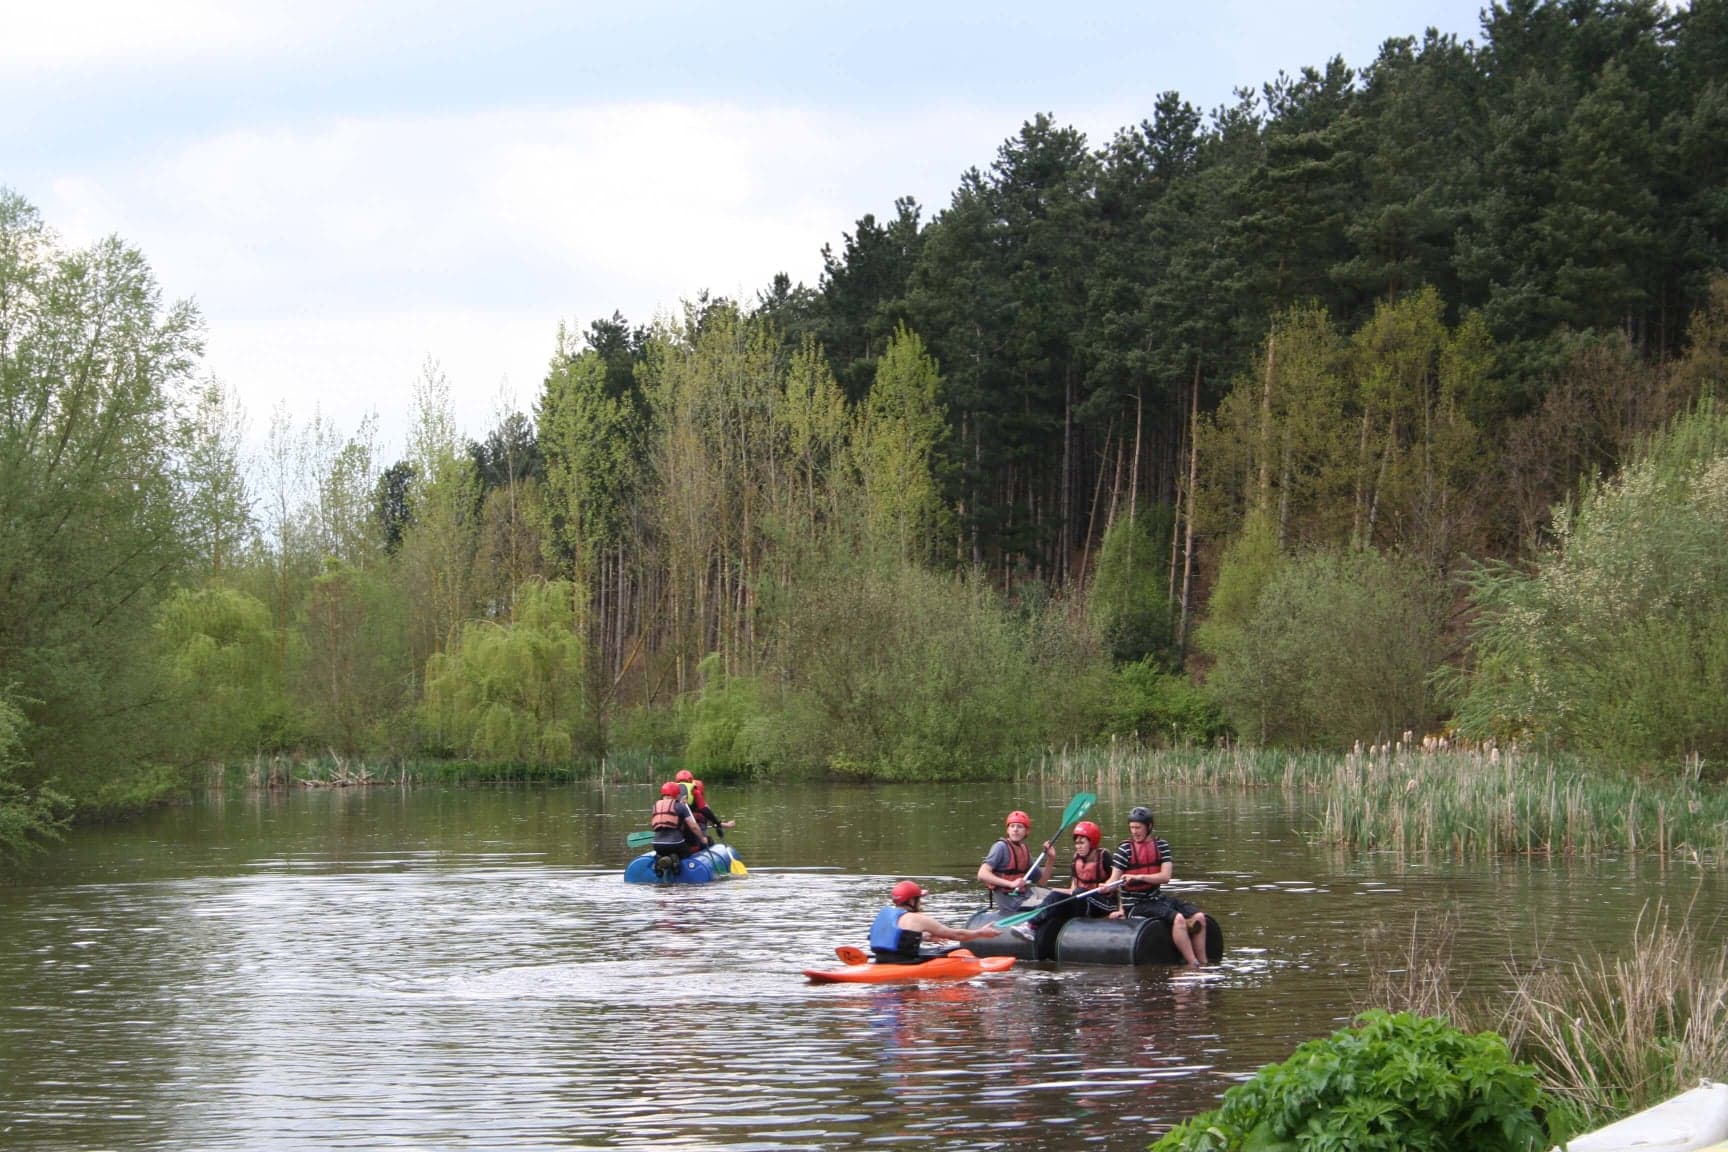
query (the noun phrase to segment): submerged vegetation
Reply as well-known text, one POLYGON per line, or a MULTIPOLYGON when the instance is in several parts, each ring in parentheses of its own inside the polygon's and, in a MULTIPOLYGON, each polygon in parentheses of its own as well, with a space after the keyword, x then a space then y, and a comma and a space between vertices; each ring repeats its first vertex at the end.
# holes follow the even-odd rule
POLYGON ((0 814, 14 847, 53 831, 69 796, 83 814, 120 811, 232 767, 303 761, 307 779, 417 778, 442 762, 459 775, 553 778, 673 756, 709 772, 920 779, 1009 774, 1039 750, 1116 740, 1151 747, 1236 739, 1273 749, 1383 747, 1408 730, 1521 747, 1519 762, 1432 776, 1361 756, 1308 773, 1337 794, 1325 835, 1344 843, 1419 851, 1601 851, 1623 846, 1721 857, 1718 811, 1686 786, 1723 774, 1728 575, 1723 559, 1728 296, 1718 72, 1728 46, 1723 7, 1531 0, 1487 9, 1479 45, 1439 36, 1391 41, 1359 72, 1339 60, 1276 79, 1207 117, 1174 93, 1099 146, 1043 115, 1026 122, 931 220, 909 199, 844 235, 814 288, 779 277, 750 301, 697 296, 676 316, 639 328, 618 315, 551 335, 547 373, 526 411, 509 398, 481 440, 455 428, 447 378, 426 365, 405 449, 387 453, 371 420, 352 431, 275 415, 254 460, 232 395, 200 375, 201 325, 192 304, 164 302, 144 256, 116 238, 69 251, 22 198, 0 190, 0 689, 9 704, 0 814))

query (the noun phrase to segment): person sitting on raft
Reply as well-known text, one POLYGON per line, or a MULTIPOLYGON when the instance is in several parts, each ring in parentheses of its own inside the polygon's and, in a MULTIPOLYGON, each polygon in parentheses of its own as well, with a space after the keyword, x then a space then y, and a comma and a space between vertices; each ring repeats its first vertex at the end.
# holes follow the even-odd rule
POLYGON ((661 799, 654 804, 650 817, 649 828, 654 832, 653 848, 658 855, 666 855, 674 852, 681 857, 688 857, 708 847, 710 843, 691 809, 682 799, 683 789, 678 783, 669 781, 661 786, 661 799))
POLYGON ((896 884, 891 891, 891 904, 880 911, 871 927, 869 941, 876 962, 886 964, 915 964, 943 954, 951 949, 924 952, 922 946, 925 937, 962 943, 998 935, 1000 931, 990 926, 979 929, 959 929, 950 927, 920 910, 922 898, 929 893, 915 882, 904 880, 896 884))
POLYGON ((1090 820, 1077 822, 1073 831, 1073 855, 1070 884, 1064 888, 1054 888, 1042 902, 1042 909, 1027 922, 1012 927, 1010 931, 1027 940, 1034 940, 1040 928, 1052 918, 1100 918, 1108 916, 1115 907, 1113 899, 1094 891, 1103 887, 1111 872, 1111 858, 1101 849, 1102 829, 1090 820), (1085 893, 1082 899, 1069 899, 1085 893))
POLYGON ((1153 835, 1153 813, 1149 807, 1137 806, 1129 814, 1129 839, 1122 842, 1113 854, 1110 881, 1123 880, 1118 909, 1110 914, 1112 918, 1133 917, 1150 917, 1170 925, 1172 942, 1188 967, 1200 967, 1204 964, 1206 916, 1196 905, 1162 893, 1159 887, 1171 879, 1174 868, 1167 840, 1153 835), (1125 911, 1121 904, 1122 899, 1130 902, 1125 911))
POLYGON ((735 827, 736 821, 722 821, 706 802, 703 781, 697 778, 688 770, 679 770, 674 777, 683 790, 683 798, 705 830, 709 827, 713 827, 717 836, 724 840, 724 830, 735 827))
MULTIPOLYGON (((1043 864, 1030 875, 1031 856, 1027 840, 1031 824, 1030 818, 1024 811, 1016 810, 1006 815, 1006 835, 993 844, 978 870, 977 877, 992 894, 993 905, 997 911, 1006 914, 1019 910, 1024 901, 1026 889, 1040 880, 1048 871, 1043 864)), ((1043 846, 1043 854, 1048 857, 1050 846, 1047 841, 1043 846)))

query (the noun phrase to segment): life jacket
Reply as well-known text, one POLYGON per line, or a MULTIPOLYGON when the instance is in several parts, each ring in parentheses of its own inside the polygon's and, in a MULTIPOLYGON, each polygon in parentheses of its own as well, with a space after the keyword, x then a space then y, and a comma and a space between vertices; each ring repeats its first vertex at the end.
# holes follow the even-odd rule
POLYGON ((1099 848, 1094 848, 1088 857, 1074 856, 1072 874, 1075 886, 1079 890, 1095 888, 1101 885, 1107 879, 1110 869, 1108 859, 1099 848))
POLYGON ((657 801, 652 810, 649 826, 655 832, 669 831, 680 828, 684 821, 678 816, 676 809, 679 802, 673 797, 667 796, 657 801))
POLYGON ((678 781, 679 786, 682 791, 682 798, 685 803, 693 806, 696 788, 692 782, 678 781))
MULTIPOLYGON (((1024 843, 1017 844, 1004 838, 999 841, 1008 847, 1009 853, 1009 862, 1007 867, 995 870, 998 876, 1017 882, 1025 876, 1030 867, 1031 857, 1028 846, 1024 843)), ((1012 891, 1019 887, 1017 883, 1006 887, 993 885, 985 885, 993 891, 1012 891)))
POLYGON ((1157 846, 1156 836, 1148 835, 1144 840, 1136 842, 1131 839, 1122 845, 1129 850, 1130 866, 1124 874, 1129 878, 1123 887, 1130 892, 1156 893, 1160 885, 1142 880, 1136 881, 1134 877, 1158 872, 1163 862, 1157 846))
POLYGON ((879 912, 870 930, 869 943, 878 959, 890 962, 897 960, 904 962, 916 959, 923 941, 923 933, 900 929, 899 919, 907 910, 897 905, 889 905, 879 912))
POLYGON ((704 783, 699 779, 693 782, 691 793, 693 800, 692 807, 696 809, 706 808, 704 783))

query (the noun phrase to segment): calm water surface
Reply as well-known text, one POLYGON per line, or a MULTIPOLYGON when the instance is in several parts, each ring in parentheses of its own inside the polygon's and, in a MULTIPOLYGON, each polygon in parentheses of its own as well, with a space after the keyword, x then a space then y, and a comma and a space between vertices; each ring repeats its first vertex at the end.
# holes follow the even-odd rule
POLYGON ((1663 899, 1721 941, 1728 895, 1722 874, 1637 860, 1422 862, 1341 853, 1309 843, 1303 802, 1278 794, 1103 795, 1094 815, 1114 838, 1133 802, 1153 802, 1190 897, 1221 917, 1230 951, 1225 964, 1202 979, 1163 970, 1034 966, 966 984, 886 987, 810 986, 799 970, 834 963, 833 945, 860 943, 892 880, 916 876, 935 892, 928 909, 956 924, 983 905, 973 874, 1008 808, 1025 806, 1048 832, 1070 795, 1006 786, 810 787, 715 788, 710 801, 740 825, 730 838, 751 875, 706 887, 642 888, 621 883, 625 834, 644 825, 648 787, 317 792, 205 802, 117 830, 82 832, 22 883, 0 890, 0 1147, 11 1149, 555 1149, 592 1146, 713 1149, 1142 1147, 1171 1123, 1212 1105, 1227 1086, 1348 1019, 1373 962, 1422 915, 1461 914, 1455 958, 1475 984, 1502 982, 1507 958, 1625 949, 1642 906, 1663 899))

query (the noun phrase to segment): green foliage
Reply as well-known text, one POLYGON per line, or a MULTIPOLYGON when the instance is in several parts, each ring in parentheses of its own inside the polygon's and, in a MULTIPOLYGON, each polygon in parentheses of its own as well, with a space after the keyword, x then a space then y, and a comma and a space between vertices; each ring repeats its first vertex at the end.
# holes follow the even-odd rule
POLYGON ((1089 645, 1058 642, 1062 619, 1053 610, 1035 609, 1016 617, 976 575, 942 575, 885 554, 848 554, 836 548, 806 570, 775 608, 788 673, 788 708, 774 735, 783 757, 791 763, 887 778, 970 778, 1008 769, 1020 750, 1093 731, 1090 695, 1101 694, 1102 659, 1089 645))
POLYGON ((1532 1067, 1515 1062, 1504 1040, 1490 1032, 1466 1035, 1440 1019, 1370 1010, 1354 1026, 1299 1046, 1287 1061, 1262 1068, 1253 1079, 1228 1089, 1219 1108, 1176 1126, 1152 1147, 1158 1152, 1295 1152, 1313 1149, 1398 1152, 1538 1152, 1553 1143, 1544 1121, 1546 1102, 1532 1067))
POLYGON ((17 769, 26 786, 53 776, 66 791, 82 796, 116 763, 149 755, 156 731, 148 646, 157 603, 187 563, 191 552, 176 445, 183 443, 175 396, 189 387, 201 348, 201 320, 190 302, 164 306, 154 277, 142 254, 111 237, 80 251, 62 251, 29 204, 0 187, 0 684, 28 685, 27 759, 17 769))
POLYGON ((23 856, 40 849, 44 841, 56 839, 64 827, 71 802, 47 786, 26 790, 12 779, 12 772, 21 762, 27 722, 21 710, 4 694, 0 694, 0 869, 15 865, 23 856))
POLYGON ((447 651, 433 656, 427 665, 424 713, 436 740, 464 756, 487 761, 539 765, 564 763, 594 751, 595 727, 583 693, 586 653, 574 605, 575 586, 563 581, 526 583, 519 592, 515 615, 509 622, 467 621, 447 651))
POLYGON ((1359 739, 1379 740, 1408 729, 1425 730, 1436 710, 1428 680, 1440 661, 1440 633, 1447 601, 1445 585, 1417 565, 1401 563, 1371 551, 1319 551, 1285 562, 1261 593, 1247 622, 1235 630, 1210 635, 1217 661, 1206 681, 1238 732, 1253 741, 1340 747, 1359 739))
POLYGON ((316 748, 332 750, 343 756, 399 754, 407 749, 409 735, 400 728, 414 697, 409 635, 412 612, 400 589, 385 573, 332 560, 308 589, 286 657, 292 669, 295 697, 307 740, 316 748))
POLYGON ((1569 747, 1642 763, 1675 763, 1691 752, 1716 760, 1728 751, 1728 580, 1728 414, 1706 404, 1645 445, 1621 473, 1604 482, 1586 484, 1572 504, 1556 510, 1553 542, 1530 574, 1505 566, 1485 566, 1473 578, 1473 599, 1481 615, 1473 639, 1474 667, 1452 683, 1459 691, 1457 725, 1474 737, 1536 736, 1569 747))
POLYGON ((1251 513, 1240 531, 1225 548, 1209 601, 1207 615, 1196 631, 1196 643, 1201 651, 1216 657, 1239 646, 1242 635, 1254 616, 1261 593, 1275 578, 1285 562, 1277 543, 1275 531, 1269 517, 1259 513, 1251 513))
POLYGON ((1150 744, 1184 745, 1209 743, 1229 730, 1220 707, 1207 690, 1181 674, 1168 672, 1155 660, 1150 658, 1116 668, 1111 679, 1105 731, 1113 735, 1135 738, 1150 744))
POLYGON ((762 767, 768 717, 762 685, 753 677, 727 675, 719 654, 712 654, 703 660, 698 670, 703 682, 700 693, 690 708, 689 735, 684 757, 692 769, 718 775, 742 775, 762 767))
POLYGON ((162 605, 156 629, 166 684, 174 696, 174 709, 180 720, 170 735, 177 754, 184 759, 220 762, 286 747, 293 743, 289 705, 283 694, 277 637, 266 605, 238 590, 214 587, 201 590, 180 589, 162 605))
POLYGON ((1106 531, 1099 547, 1097 564, 1088 601, 1090 619, 1114 661, 1131 664, 1153 655, 1167 662, 1173 657, 1171 608, 1167 581, 1171 524, 1168 510, 1160 506, 1133 516, 1119 517, 1106 531))
POLYGON ((877 366, 875 380, 866 402, 860 407, 852 442, 865 500, 864 519, 875 540, 892 545, 907 559, 924 560, 932 553, 944 509, 934 470, 937 451, 946 436, 945 414, 937 398, 941 378, 920 337, 901 325, 895 332, 877 366))

